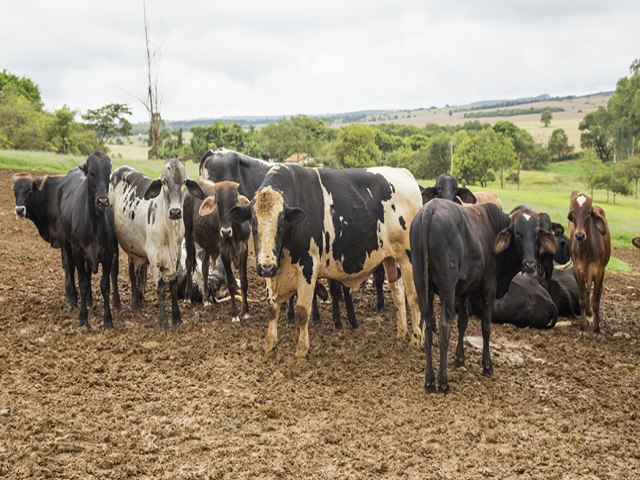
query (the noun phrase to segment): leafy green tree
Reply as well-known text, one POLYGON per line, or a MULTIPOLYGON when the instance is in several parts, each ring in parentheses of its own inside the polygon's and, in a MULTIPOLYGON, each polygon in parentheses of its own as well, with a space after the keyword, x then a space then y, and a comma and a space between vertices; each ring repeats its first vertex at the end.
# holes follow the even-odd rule
POLYGON ((429 144, 430 140, 429 136, 425 134, 415 134, 410 136, 405 139, 405 144, 415 151, 419 150, 425 147, 429 144))
POLYGON ((579 179, 586 184, 590 191, 591 196, 593 199, 594 188, 598 187, 601 182, 604 170, 604 166, 596 154, 593 151, 587 150, 582 153, 582 158, 580 161, 580 170, 579 179))
POLYGON ((624 174, 621 163, 617 163, 604 166, 603 167, 598 178, 597 185, 602 188, 605 188, 607 192, 607 202, 609 199, 609 192, 613 193, 613 203, 615 203, 616 197, 619 194, 626 195, 630 195, 632 191, 629 178, 624 174))
POLYGON ((615 93, 608 99, 607 109, 612 118, 611 133, 614 139, 614 150, 616 159, 619 160, 634 156, 638 149, 640 142, 640 59, 636 59, 630 66, 630 77, 623 77, 618 80, 615 93))
POLYGON ((634 185, 635 197, 638 198, 638 183, 640 179, 640 157, 636 156, 625 160, 621 163, 621 170, 626 177, 631 181, 633 181, 634 185))
POLYGON ((222 147, 242 152, 244 151, 247 134, 240 125, 234 124, 227 124, 217 119, 213 124, 206 126, 196 126, 191 128, 192 135, 190 145, 193 154, 196 160, 208 149, 214 149, 222 147))
POLYGON ((582 148, 587 149, 594 149, 601 161, 607 162, 613 159, 613 126, 614 122, 612 117, 608 110, 600 106, 597 110, 586 115, 579 124, 579 129, 581 133, 580 143, 582 148))
POLYGON ((56 152, 66 154, 71 152, 71 146, 72 138, 75 132, 79 127, 75 121, 76 112, 72 110, 66 104, 54 113, 54 120, 52 124, 50 132, 51 140, 56 152))
POLYGON ((24 77, 19 77, 9 72, 5 68, 0 74, 0 92, 9 84, 14 86, 17 93, 37 108, 35 109, 42 110, 42 103, 40 91, 38 85, 28 78, 24 77))
POLYGON ((548 149, 551 156, 552 160, 557 161, 570 157, 573 152, 574 148, 573 146, 569 144, 567 135, 563 129, 554 129, 550 137, 548 143, 548 149))
POLYGON ((267 157, 278 161, 283 161, 290 156, 296 153, 306 153, 311 156, 317 156, 323 146, 329 139, 331 135, 323 121, 302 115, 288 119, 283 119, 275 123, 266 126, 260 130, 257 136, 260 148, 267 157))
POLYGON ((399 148, 403 145, 403 139, 401 136, 389 134, 382 130, 376 128, 376 143, 378 147, 383 154, 386 154, 399 148))
POLYGON ((51 115, 41 111, 38 106, 31 102, 21 94, 17 85, 8 82, 0 92, 0 137, 5 148, 21 150, 50 150, 50 145, 48 140, 50 125, 52 120, 51 115))
POLYGON ((415 157, 415 169, 414 176, 417 172, 417 178, 434 178, 441 174, 449 172, 451 164, 451 136, 446 133, 440 133, 432 138, 428 144, 416 152, 415 157))
POLYGON ((551 111, 547 109, 542 112, 541 117, 541 122, 544 124, 545 128, 549 126, 553 118, 553 115, 551 111))
POLYGON ((100 142, 104 144, 109 140, 119 136, 126 136, 131 134, 132 127, 126 116, 131 116, 131 109, 129 105, 125 104, 112 103, 95 109, 89 109, 82 117, 90 128, 94 130, 100 142))
POLYGON ((514 166, 516 159, 516 154, 512 142, 506 135, 496 132, 491 128, 487 128, 481 131, 472 134, 462 142, 454 153, 454 172, 460 178, 464 178, 471 183, 480 182, 481 186, 485 187, 487 182, 495 179, 495 172, 500 171, 501 189, 504 184, 504 171, 514 166))
POLYGON ((368 167, 376 165, 377 160, 381 158, 381 152, 375 141, 376 137, 375 129, 373 127, 359 124, 352 124, 341 128, 336 139, 331 145, 331 149, 336 158, 337 165, 344 168, 360 167, 368 167))

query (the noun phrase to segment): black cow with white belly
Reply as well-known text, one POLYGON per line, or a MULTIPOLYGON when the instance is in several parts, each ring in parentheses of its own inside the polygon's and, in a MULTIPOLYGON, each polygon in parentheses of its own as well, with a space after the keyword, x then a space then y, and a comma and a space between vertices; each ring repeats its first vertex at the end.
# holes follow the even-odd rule
POLYGON ((270 321, 264 348, 269 352, 277 345, 277 323, 281 303, 297 293, 296 316, 300 330, 296 356, 305 356, 309 350, 308 323, 315 286, 318 278, 334 279, 351 288, 359 286, 379 265, 384 263, 397 309, 397 337, 406 337, 407 325, 405 302, 405 290, 412 312, 413 342, 419 345, 422 341, 422 333, 418 324, 418 312, 409 254, 409 223, 422 204, 419 188, 414 178, 407 170, 384 167, 342 170, 306 168, 292 165, 276 165, 270 170, 250 205, 234 207, 231 211, 233 220, 240 222, 251 219, 255 245, 257 275, 266 277, 269 293, 270 321), (402 280, 397 277, 397 264, 402 272, 402 280))

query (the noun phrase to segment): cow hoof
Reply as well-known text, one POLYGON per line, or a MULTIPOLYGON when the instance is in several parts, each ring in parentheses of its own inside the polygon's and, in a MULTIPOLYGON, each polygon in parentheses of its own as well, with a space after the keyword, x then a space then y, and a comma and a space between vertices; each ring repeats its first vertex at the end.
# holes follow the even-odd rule
POLYGON ((415 333, 413 333, 411 339, 411 344, 418 348, 421 348, 423 344, 423 336, 415 333))
POLYGON ((483 367, 483 374, 487 376, 491 376, 492 375, 494 371, 492 366, 487 367, 483 367))
POLYGON ((435 381, 431 382, 426 382, 425 385, 425 391, 428 393, 434 393, 437 391, 435 383, 435 381))
POLYGON ((275 341, 270 340, 266 340, 263 349, 264 347, 264 352, 265 354, 269 354, 274 351, 275 351, 277 345, 275 341))
POLYGON ((444 393, 445 394, 449 393, 450 389, 449 388, 448 382, 444 382, 446 383, 440 383, 439 387, 438 389, 440 393, 444 393))
POLYGON ((204 301, 203 303, 204 307, 209 307, 213 304, 211 302, 207 300, 208 301, 204 301))
POLYGON ((582 331, 586 331, 588 328, 588 322, 585 320, 580 320, 579 325, 580 330, 582 331))
POLYGON ((295 356, 295 357, 299 359, 306 358, 306 357, 308 353, 308 349, 307 349, 303 347, 299 347, 296 349, 295 356))
POLYGON ((244 313, 242 317, 243 320, 248 320, 250 317, 249 313, 244 313))
POLYGON ((109 322, 104 322, 103 326, 103 330, 106 332, 113 329, 113 324, 110 320, 109 322))
POLYGON ((233 316, 231 321, 233 322, 231 323, 240 323, 240 318, 237 316, 233 316))
POLYGON ((454 367, 457 368, 461 368, 465 366, 465 361, 463 357, 462 358, 458 357, 455 357, 454 360, 454 367))

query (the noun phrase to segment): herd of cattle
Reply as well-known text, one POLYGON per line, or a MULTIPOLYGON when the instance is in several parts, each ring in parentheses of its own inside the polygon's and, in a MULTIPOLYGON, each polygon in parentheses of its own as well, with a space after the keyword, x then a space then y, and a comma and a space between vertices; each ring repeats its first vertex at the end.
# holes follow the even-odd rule
MULTIPOLYGON (((568 238, 561 225, 523 205, 505 214, 497 196, 460 187, 453 175, 441 175, 434 186, 422 189, 408 170, 385 167, 339 170, 270 163, 228 150, 207 151, 200 159, 198 180, 188 179, 182 162, 173 159, 164 165, 159 179, 153 180, 126 165, 112 172, 110 158, 99 151, 66 175, 34 177, 22 172, 13 176, 16 215, 32 220, 44 240, 61 251, 66 297, 74 308, 80 301, 80 325, 88 324, 88 306, 92 303, 91 278, 102 265, 103 328, 113 327, 111 308, 120 309, 118 278, 119 246, 128 256, 133 313, 142 311, 149 267, 156 291, 161 329, 167 329, 166 296, 170 294, 172 325, 181 323, 179 297, 210 303, 223 282, 230 293, 232 322, 248 318, 247 281, 248 240, 253 235, 257 275, 266 279, 269 322, 264 351, 275 349, 278 339, 277 326, 282 303, 289 301, 289 318, 300 326, 296 356, 305 356, 309 349, 308 320, 318 318, 317 297, 328 298, 320 279, 329 279, 335 326, 340 327, 340 301, 344 300, 350 325, 358 326, 350 292, 374 274, 378 310, 384 309, 383 284, 386 276, 397 312, 397 337, 407 337, 407 308, 411 317, 411 342, 421 347, 426 333, 426 390, 448 390, 446 362, 452 320, 457 313, 459 334, 455 356, 456 366, 464 363, 464 335, 470 313, 481 318, 483 341, 482 366, 486 375, 492 372, 489 344, 491 321, 540 328, 553 328, 559 315, 579 317, 581 329, 588 328, 587 317, 593 317, 593 330, 600 329, 599 307, 605 268, 610 256, 610 235, 603 209, 591 204, 591 197, 573 192, 570 199, 568 238), (433 334, 439 332, 440 362, 437 385, 431 357, 433 334), (232 266, 239 270, 242 303, 239 312, 236 297, 239 291, 232 266), (440 297, 440 321, 437 325, 433 305, 434 294, 440 297), (79 300, 74 278, 78 274, 79 300)), ((640 249, 640 236, 633 243, 640 249)))

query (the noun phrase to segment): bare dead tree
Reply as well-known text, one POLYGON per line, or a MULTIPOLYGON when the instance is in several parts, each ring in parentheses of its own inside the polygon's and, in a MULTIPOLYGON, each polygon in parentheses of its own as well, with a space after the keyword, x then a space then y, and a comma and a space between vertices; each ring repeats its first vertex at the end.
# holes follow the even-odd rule
POLYGON ((143 103, 149 115, 149 142, 151 149, 151 155, 153 159, 158 159, 158 154, 161 124, 161 118, 159 110, 158 83, 158 50, 152 50, 150 46, 149 31, 149 22, 147 16, 146 1, 143 0, 144 28, 147 69, 147 92, 146 99, 143 103))

